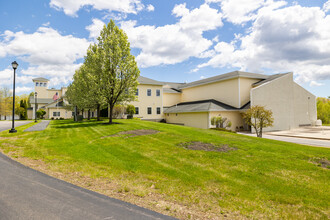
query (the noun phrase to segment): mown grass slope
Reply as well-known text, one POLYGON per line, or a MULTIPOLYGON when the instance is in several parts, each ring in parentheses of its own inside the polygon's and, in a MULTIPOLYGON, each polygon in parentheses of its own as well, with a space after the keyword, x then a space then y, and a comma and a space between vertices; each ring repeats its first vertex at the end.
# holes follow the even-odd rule
POLYGON ((35 132, 22 132, 28 125, 20 127, 17 134, 0 133, 0 146, 3 152, 17 158, 29 158, 36 161, 44 161, 43 171, 57 173, 65 179, 88 188, 174 216, 184 219, 211 218, 270 218, 323 219, 329 218, 330 196, 330 176, 328 167, 321 166, 318 161, 330 161, 330 149, 313 147, 245 136, 231 133, 136 120, 116 120, 117 124, 109 125, 97 121, 76 123, 69 120, 55 120, 45 131, 35 132), (184 149, 180 144, 193 141, 209 143, 219 146, 227 145, 235 150, 224 152, 201 151, 184 149), (132 137, 128 135, 113 135, 119 132, 139 129, 154 129, 160 133, 132 137), (87 178, 93 181, 84 182, 87 178), (81 182, 75 180, 81 178, 81 182))

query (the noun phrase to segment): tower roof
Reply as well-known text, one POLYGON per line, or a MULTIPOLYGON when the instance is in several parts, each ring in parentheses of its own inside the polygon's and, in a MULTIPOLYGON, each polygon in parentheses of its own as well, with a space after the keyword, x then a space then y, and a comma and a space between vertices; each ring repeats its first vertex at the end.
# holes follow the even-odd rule
POLYGON ((37 81, 41 82, 39 81, 44 82, 48 82, 49 80, 45 78, 41 77, 36 78, 32 79, 33 82, 37 81))

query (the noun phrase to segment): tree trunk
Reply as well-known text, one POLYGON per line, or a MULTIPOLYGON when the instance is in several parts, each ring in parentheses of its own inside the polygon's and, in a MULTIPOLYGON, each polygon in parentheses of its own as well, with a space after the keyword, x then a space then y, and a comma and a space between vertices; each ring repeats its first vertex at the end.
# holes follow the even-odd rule
POLYGON ((88 120, 90 120, 90 108, 88 111, 88 120))
POLYGON ((110 109, 109 120, 109 124, 112 124, 113 111, 113 107, 114 106, 110 105, 110 109))
POLYGON ((98 104, 97 107, 97 121, 100 121, 100 104, 98 104))
POLYGON ((84 119, 84 109, 82 109, 82 119, 84 119))
POLYGON ((262 138, 262 127, 260 128, 259 137, 262 138))

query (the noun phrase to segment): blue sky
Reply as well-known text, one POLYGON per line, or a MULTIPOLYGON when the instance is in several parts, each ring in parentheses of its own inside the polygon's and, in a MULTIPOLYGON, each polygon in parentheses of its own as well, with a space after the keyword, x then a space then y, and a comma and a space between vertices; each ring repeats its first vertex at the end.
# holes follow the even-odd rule
POLYGON ((184 1, 126 0, 48 0, 10 1, 0 0, 0 87, 11 87, 13 71, 10 63, 15 60, 20 64, 17 73, 17 93, 22 94, 33 91, 32 77, 44 77, 50 79, 50 87, 67 86, 71 81, 73 73, 82 63, 89 44, 95 41, 103 25, 113 19, 127 34, 142 75, 161 81, 189 82, 236 70, 268 74, 288 72, 293 72, 295 81, 319 97, 330 96, 330 1, 229 0, 184 1))

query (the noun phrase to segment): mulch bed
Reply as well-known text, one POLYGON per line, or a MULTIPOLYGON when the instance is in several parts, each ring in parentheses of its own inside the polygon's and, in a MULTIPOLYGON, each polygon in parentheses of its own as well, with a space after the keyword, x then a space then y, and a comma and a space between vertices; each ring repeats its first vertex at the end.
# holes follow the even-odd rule
POLYGON ((330 169, 330 161, 326 159, 315 159, 311 162, 315 164, 316 164, 316 165, 321 167, 323 168, 330 169))
POLYGON ((145 135, 149 135, 159 133, 159 131, 150 129, 142 129, 138 130, 133 130, 123 131, 113 135, 105 136, 101 137, 102 139, 108 137, 116 137, 124 135, 129 135, 126 137, 132 137, 145 135))
POLYGON ((180 143, 179 146, 189 150, 199 150, 206 151, 223 152, 228 152, 230 151, 237 150, 237 148, 230 147, 227 145, 226 144, 219 146, 214 145, 210 143, 206 143, 194 141, 192 142, 180 143))

